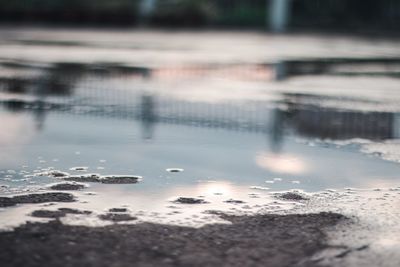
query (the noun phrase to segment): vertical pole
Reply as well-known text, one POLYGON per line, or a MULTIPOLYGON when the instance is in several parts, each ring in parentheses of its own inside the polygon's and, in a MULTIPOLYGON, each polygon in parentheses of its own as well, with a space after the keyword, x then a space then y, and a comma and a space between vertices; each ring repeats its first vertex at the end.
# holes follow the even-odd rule
POLYGON ((269 28, 274 32, 282 32, 286 31, 288 23, 289 23, 290 9, 291 0, 269 0, 269 5, 267 5, 267 8, 269 8, 269 28))
POLYGON ((400 113, 399 115, 398 113, 393 115, 394 119, 393 117, 393 137, 391 137, 397 139, 400 138, 400 113))
POLYGON ((147 21, 148 17, 152 14, 156 6, 157 2, 157 0, 141 0, 140 7, 140 15, 141 13, 142 20, 147 21))

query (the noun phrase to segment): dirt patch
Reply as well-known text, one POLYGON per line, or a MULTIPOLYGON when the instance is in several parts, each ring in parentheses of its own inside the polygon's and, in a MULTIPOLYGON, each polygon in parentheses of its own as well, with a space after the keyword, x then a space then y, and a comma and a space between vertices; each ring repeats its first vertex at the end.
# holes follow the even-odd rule
POLYGON ((137 176, 102 176, 100 182, 104 184, 131 184, 138 183, 142 178, 143 177, 137 176))
POLYGON ((37 203, 56 202, 71 202, 75 201, 73 195, 66 193, 54 192, 56 193, 29 194, 25 195, 21 195, 10 197, 0 197, 0 207, 4 207, 13 206, 19 204, 33 204, 37 203))
POLYGON ((96 174, 87 174, 83 175, 77 175, 65 177, 62 179, 66 181, 85 182, 100 182, 100 175, 96 174))
POLYGON ((58 184, 57 184, 50 186, 50 189, 55 190, 67 190, 65 191, 74 190, 80 190, 85 188, 85 186, 84 184, 72 183, 60 183, 58 184))
POLYGON ((184 197, 180 197, 173 201, 174 203, 183 204, 202 204, 209 203, 203 199, 199 198, 184 197))
POLYGON ((277 197, 278 198, 286 200, 296 200, 294 201, 310 200, 307 197, 295 192, 287 192, 285 193, 284 193, 276 195, 277 197))
POLYGON ((85 175, 81 175, 71 176, 63 178, 63 179, 67 181, 84 182, 91 182, 107 184, 134 184, 139 182, 139 181, 143 178, 139 176, 119 175, 105 176, 101 176, 97 174, 89 174, 85 175))
POLYGON ((208 225, 201 228, 194 228, 144 223, 133 225, 114 225, 102 227, 66 226, 55 220, 46 224, 36 223, 31 223, 18 227, 13 232, 0 232, 0 261, 4 267, 19 266, 128 266, 134 263, 135 266, 284 266, 318 266, 311 259, 312 255, 327 247, 324 231, 327 227, 333 226, 345 218, 341 215, 330 213, 318 213, 320 214, 294 215, 222 216, 233 224, 218 224, 208 225))
POLYGON ((241 200, 229 199, 223 202, 226 202, 224 203, 235 204, 242 204, 247 203, 241 200))
POLYGON ((125 208, 112 208, 108 210, 110 211, 108 212, 117 212, 115 213, 122 212, 126 212, 129 210, 125 208))
POLYGON ((52 170, 50 171, 39 173, 38 172, 37 176, 46 176, 50 177, 59 178, 66 177, 70 175, 69 173, 60 171, 58 170, 52 170))
POLYGON ((85 214, 87 215, 93 213, 90 211, 82 211, 74 209, 66 208, 60 208, 57 210, 36 210, 33 212, 32 212, 31 216, 41 218, 59 218, 64 217, 68 214, 85 214))
POLYGON ((105 214, 99 215, 99 218, 103 220, 114 221, 112 222, 128 221, 137 220, 137 218, 135 217, 130 216, 129 214, 119 213, 109 213, 105 214))

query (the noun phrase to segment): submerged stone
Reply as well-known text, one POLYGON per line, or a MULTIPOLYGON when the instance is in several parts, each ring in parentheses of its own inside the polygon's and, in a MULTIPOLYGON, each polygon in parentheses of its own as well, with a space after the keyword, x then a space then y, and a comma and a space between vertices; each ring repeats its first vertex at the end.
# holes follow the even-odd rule
POLYGON ((77 175, 66 177, 63 179, 67 181, 86 182, 91 182, 107 184, 133 184, 139 182, 142 178, 141 176, 127 175, 113 175, 101 176, 98 174, 88 174, 84 175, 77 175))
POLYGON ((110 211, 108 212, 114 212, 118 213, 121 212, 121 213, 129 211, 125 208, 112 208, 108 210, 110 211))
POLYGON ((184 197, 180 197, 174 201, 175 203, 186 204, 202 204, 209 203, 204 200, 205 199, 196 198, 184 197))
POLYGON ((141 176, 137 176, 121 175, 113 175, 109 176, 102 176, 100 180, 98 180, 102 183, 107 184, 131 184, 139 182, 142 178, 141 176))
POLYGON ((90 211, 82 211, 74 209, 66 208, 60 208, 57 210, 36 210, 31 213, 31 216, 41 218, 59 218, 64 217, 68 214, 88 214, 86 215, 93 213, 90 211))
POLYGON ((66 177, 70 175, 69 173, 60 171, 58 170, 52 170, 50 171, 43 172, 36 174, 39 176, 46 176, 58 178, 66 177))
POLYGON ((230 199, 223 202, 226 202, 224 203, 237 204, 242 204, 247 203, 241 200, 230 199))
POLYGON ((132 215, 121 213, 109 213, 105 214, 99 215, 99 218, 103 220, 112 221, 114 222, 127 221, 137 220, 137 218, 135 217, 130 216, 132 215))
POLYGON ((310 199, 296 192, 285 192, 287 193, 278 194, 277 197, 282 199, 289 200, 308 200, 310 199))
POLYGON ((84 175, 78 175, 70 176, 63 178, 64 180, 68 181, 85 182, 100 182, 100 175, 98 174, 88 174, 84 175))
POLYGON ((55 202, 71 202, 75 201, 74 196, 70 194, 66 193, 57 192, 55 193, 49 193, 35 194, 21 195, 10 197, 0 197, 0 207, 4 207, 13 206, 19 204, 34 204, 38 203, 55 202))
POLYGON ((84 184, 76 183, 58 183, 60 184, 55 184, 51 186, 50 185, 50 189, 55 190, 80 190, 85 188, 85 186, 84 184))
POLYGON ((81 167, 74 167, 70 168, 70 170, 79 171, 87 171, 88 169, 88 167, 83 167, 79 166, 81 167))
POLYGON ((178 168, 170 168, 166 169, 167 172, 176 173, 185 171, 183 170, 185 169, 178 168))
POLYGON ((268 190, 271 188, 259 186, 251 186, 250 189, 261 190, 268 190))

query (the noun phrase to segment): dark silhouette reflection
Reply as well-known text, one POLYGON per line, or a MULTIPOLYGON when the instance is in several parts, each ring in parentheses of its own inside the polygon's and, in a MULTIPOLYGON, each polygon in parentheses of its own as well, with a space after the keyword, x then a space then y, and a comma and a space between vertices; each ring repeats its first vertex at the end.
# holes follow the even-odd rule
MULTIPOLYGON (((247 103, 225 102, 217 103, 202 101, 188 101, 166 96, 155 99, 153 95, 145 94, 139 96, 139 105, 132 106, 137 100, 137 94, 118 95, 124 99, 119 106, 116 98, 107 103, 109 95, 103 95, 105 89, 94 87, 99 85, 98 78, 93 89, 94 98, 80 99, 66 98, 73 95, 79 81, 89 81, 92 76, 102 76, 106 73, 118 78, 137 76, 141 79, 150 79, 152 75, 158 74, 147 68, 125 66, 118 64, 98 64, 58 63, 41 69, 42 76, 23 78, 14 77, 0 79, 1 89, 5 92, 9 92, 29 95, 30 97, 0 102, 7 109, 13 112, 30 111, 34 116, 38 129, 43 129, 47 113, 52 111, 65 112, 71 112, 76 106, 81 107, 87 104, 88 109, 83 108, 82 114, 93 116, 115 117, 140 121, 142 125, 142 137, 147 140, 153 139, 155 124, 160 123, 177 124, 195 127, 218 128, 234 131, 256 132, 268 135, 272 151, 277 153, 281 151, 285 132, 290 131, 300 135, 315 138, 326 139, 337 139, 360 138, 380 140, 394 138, 396 129, 394 114, 387 112, 370 112, 346 111, 333 108, 321 107, 318 102, 327 100, 337 102, 349 101, 349 103, 361 100, 304 94, 284 94, 278 108, 272 110, 267 101, 254 101, 247 103), (98 104, 95 99, 102 99, 98 104), (106 72, 97 72, 102 69, 106 72), (133 98, 131 103, 128 98, 133 98)), ((292 67, 283 62, 276 65, 276 79, 283 79, 290 73, 296 73, 292 67)), ((331 63, 322 63, 314 68, 309 66, 308 71, 313 73, 328 70, 331 63)), ((91 88, 90 84, 79 83, 79 89, 91 88)), ((336 59, 335 64, 346 64, 348 62, 336 59)), ((375 60, 381 63, 387 61, 375 60)))
POLYGON ((270 134, 269 136, 270 140, 271 151, 277 153, 281 151, 283 143, 284 130, 285 124, 285 119, 288 115, 287 113, 278 108, 276 108, 273 112, 272 122, 270 134))
MULTIPOLYGON (((276 113, 279 117, 274 120, 285 121, 274 124, 273 132, 282 132, 282 124, 285 124, 287 128, 292 128, 297 134, 309 137, 314 137, 322 139, 345 139, 360 138, 374 140, 381 140, 394 138, 395 126, 394 114, 387 112, 368 112, 348 111, 331 108, 325 108, 311 104, 304 104, 321 97, 317 96, 302 94, 286 94, 284 102, 286 105, 286 109, 276 113)), ((323 98, 329 98, 324 96, 323 98)))
POLYGON ((58 63, 53 65, 43 72, 45 73, 38 77, 20 77, 2 78, 0 81, 0 87, 4 92, 34 96, 36 100, 11 100, 3 102, 3 106, 8 110, 14 112, 30 111, 33 115, 33 116, 37 130, 42 130, 44 126, 47 111, 53 107, 46 102, 46 98, 53 95, 60 96, 69 96, 73 94, 73 90, 75 83, 81 78, 84 68, 80 64, 66 63, 58 63))
POLYGON ((11 100, 4 102, 3 105, 7 111, 18 113, 24 111, 25 103, 25 101, 17 100, 11 100))
POLYGON ((86 67, 86 72, 92 74, 104 76, 104 75, 109 76, 116 76, 116 75, 120 77, 127 75, 131 77, 136 76, 144 78, 150 78, 152 73, 152 69, 150 68, 133 66, 129 66, 112 63, 102 63, 98 64, 88 65, 86 67))
MULTIPOLYGON (((104 77, 104 75, 121 78, 126 77, 140 77, 146 79, 151 78, 152 70, 144 67, 127 66, 119 64, 109 63, 86 64, 65 62, 55 63, 48 66, 39 66, 21 62, 13 63, 1 63, 1 65, 11 71, 15 70, 15 75, 11 77, 0 77, 0 91, 7 93, 26 95, 30 97, 26 99, 22 98, 17 100, 9 100, 1 101, 0 104, 10 111, 15 112, 20 112, 24 111, 32 113, 35 119, 35 124, 39 130, 43 128, 45 121, 46 113, 55 109, 68 111, 74 106, 73 102, 58 99, 59 104, 52 104, 48 101, 48 97, 69 97, 73 95, 77 83, 85 77, 91 75, 104 77), (17 71, 22 69, 25 71, 23 75, 17 71)), ((151 96, 143 96, 142 103, 142 109, 140 117, 143 122, 144 128, 144 138, 151 139, 153 134, 153 126, 156 117, 154 111, 154 101, 151 96)), ((137 114, 132 113, 131 116, 136 118, 137 114)))
POLYGON ((39 82, 39 88, 37 88, 41 91, 37 94, 48 95, 57 95, 68 96, 73 94, 73 90, 76 83, 83 75, 87 67, 83 64, 75 63, 55 63, 52 67, 39 82))
POLYGON ((151 140, 153 138, 155 123, 157 122, 156 105, 155 101, 153 96, 149 95, 143 95, 141 98, 141 105, 140 120, 142 124, 142 137, 147 140, 151 140))
POLYGON ((43 130, 46 116, 47 110, 45 102, 41 100, 39 100, 35 102, 36 107, 33 111, 34 118, 35 122, 35 125, 37 130, 43 130))
POLYGON ((385 76, 397 78, 400 78, 400 71, 398 67, 400 63, 400 58, 322 58, 318 59, 307 59, 289 60, 281 61, 273 65, 275 72, 275 80, 281 81, 294 76, 311 75, 326 75, 349 76, 360 76, 364 75, 373 76, 385 76))
POLYGON ((12 77, 4 77, 0 78, 0 88, 3 92, 19 94, 42 95, 49 95, 68 96, 72 94, 75 83, 80 79, 85 72, 85 65, 76 63, 57 63, 48 67, 42 68, 27 66, 24 69, 40 70, 44 73, 40 75, 27 75, 22 77, 17 74, 12 77))
POLYGON ((15 93, 19 94, 22 93, 26 93, 27 91, 28 86, 30 82, 28 79, 19 77, 12 77, 10 78, 2 78, 0 81, 0 82, 2 85, 2 91, 4 91, 10 93, 15 93))

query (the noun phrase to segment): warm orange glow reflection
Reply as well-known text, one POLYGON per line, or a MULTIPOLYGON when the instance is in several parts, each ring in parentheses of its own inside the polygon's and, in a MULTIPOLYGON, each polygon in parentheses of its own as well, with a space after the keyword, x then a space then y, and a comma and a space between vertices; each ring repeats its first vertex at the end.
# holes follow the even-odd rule
POLYGON ((274 74, 273 69, 269 66, 254 64, 253 65, 247 64, 248 65, 243 64, 239 65, 217 66, 193 66, 189 65, 185 66, 170 66, 167 68, 160 68, 153 71, 152 77, 158 79, 179 79, 191 77, 191 78, 198 77, 214 77, 231 79, 240 80, 259 80, 263 81, 266 80, 270 80, 274 78, 274 74))
POLYGON ((210 182, 203 184, 200 185, 198 189, 198 194, 208 196, 206 195, 210 195, 221 194, 227 196, 227 195, 231 195, 233 190, 232 186, 230 183, 222 181, 216 181, 214 182, 210 182))
POLYGON ((265 153, 261 153, 256 156, 255 160, 258 166, 260 167, 276 173, 297 174, 303 174, 307 169, 307 165, 302 159, 292 155, 287 154, 265 153))

